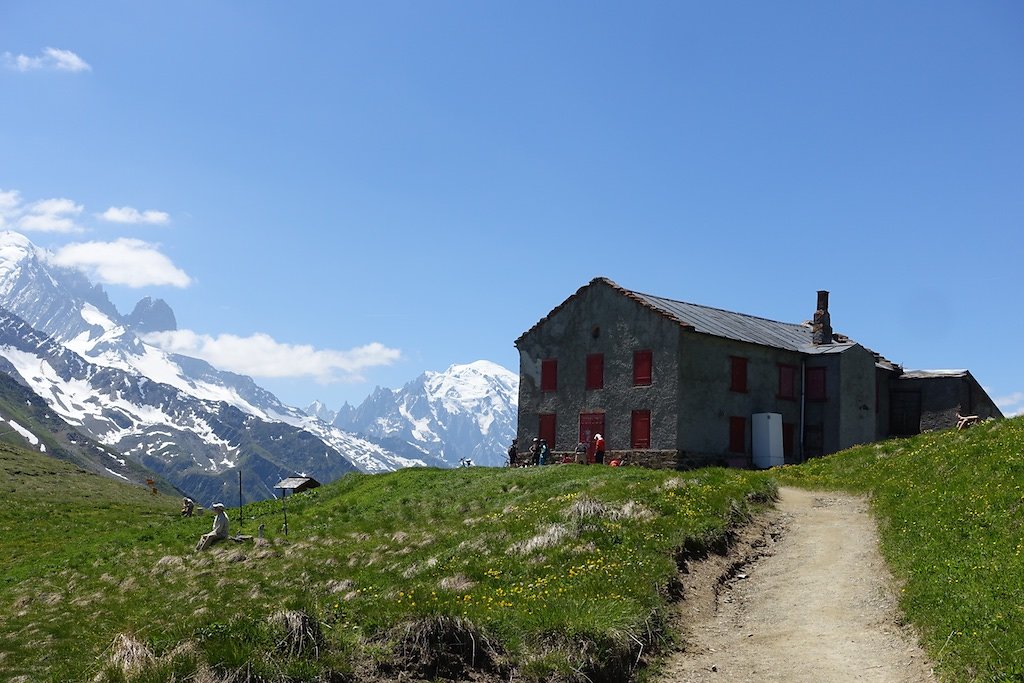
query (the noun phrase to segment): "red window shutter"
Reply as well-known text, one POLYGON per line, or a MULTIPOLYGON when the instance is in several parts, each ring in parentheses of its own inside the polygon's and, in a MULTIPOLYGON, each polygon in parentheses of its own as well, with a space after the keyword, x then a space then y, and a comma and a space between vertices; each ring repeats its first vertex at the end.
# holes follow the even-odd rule
POLYGON ((729 421, 729 451, 735 453, 746 453, 746 419, 743 417, 730 416, 729 421))
POLYGON ((796 388, 797 370, 796 366, 784 364, 778 364, 779 376, 778 398, 787 399, 797 399, 796 388))
POLYGON ((589 354, 586 359, 586 389, 589 390, 603 389, 603 354, 589 354))
POLYGON ((631 447, 635 449, 646 449, 651 447, 650 430, 650 410, 637 410, 632 412, 631 425, 631 447))
POLYGON ((546 359, 541 361, 541 392, 552 392, 557 391, 557 359, 546 359))
POLYGON ((747 393, 747 367, 748 359, 741 357, 730 357, 731 367, 731 383, 730 387, 731 391, 743 393, 747 393))
POLYGON ((543 439, 547 442, 549 449, 554 450, 555 446, 556 428, 556 414, 539 414, 538 434, 539 438, 543 439))
POLYGON ((812 401, 825 401, 827 398, 826 385, 826 368, 820 367, 806 368, 806 384, 807 400, 812 401))
POLYGON ((652 351, 648 350, 636 351, 634 357, 634 386, 644 386, 652 384, 652 378, 653 358, 652 351))

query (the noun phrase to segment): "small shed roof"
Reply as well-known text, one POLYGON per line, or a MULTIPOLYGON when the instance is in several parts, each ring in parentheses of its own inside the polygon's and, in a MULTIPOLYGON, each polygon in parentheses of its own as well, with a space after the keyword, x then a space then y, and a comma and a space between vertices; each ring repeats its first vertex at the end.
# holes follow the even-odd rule
POLYGON ((316 480, 310 477, 290 477, 283 480, 274 486, 275 489, 296 490, 301 490, 319 487, 321 484, 316 480))

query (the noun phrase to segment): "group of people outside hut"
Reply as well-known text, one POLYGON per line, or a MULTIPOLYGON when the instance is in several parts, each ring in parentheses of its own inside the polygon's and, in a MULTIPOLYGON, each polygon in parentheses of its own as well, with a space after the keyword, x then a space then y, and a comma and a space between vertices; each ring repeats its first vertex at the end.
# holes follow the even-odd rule
MULTIPOLYGON (((545 439, 536 436, 524 458, 520 459, 517 437, 513 440, 507 452, 508 458, 508 466, 512 467, 531 466, 541 466, 546 464, 550 461, 551 453, 550 448, 545 439)), ((603 437, 600 433, 594 435, 594 464, 604 464, 605 442, 603 437)), ((574 452, 574 463, 585 465, 589 463, 588 451, 589 447, 585 442, 581 441, 576 445, 574 452)))

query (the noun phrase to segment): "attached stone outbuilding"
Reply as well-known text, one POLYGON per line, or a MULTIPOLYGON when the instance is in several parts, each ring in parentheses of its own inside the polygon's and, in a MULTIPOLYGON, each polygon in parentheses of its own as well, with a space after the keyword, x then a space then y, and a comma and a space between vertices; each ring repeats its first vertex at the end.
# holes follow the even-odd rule
POLYGON ((961 376, 904 373, 902 368, 832 329, 826 291, 818 292, 813 320, 803 323, 784 323, 627 290, 605 278, 596 278, 554 309, 514 342, 520 353, 519 444, 529 444, 534 437, 545 438, 554 452, 571 452, 579 441, 586 443, 593 458, 594 435, 603 434, 608 452, 606 459, 623 458, 632 463, 680 467, 720 464, 751 466, 766 447, 789 463, 913 430, 917 406, 916 431, 955 425, 957 413, 1001 417, 998 409, 968 372, 961 376))

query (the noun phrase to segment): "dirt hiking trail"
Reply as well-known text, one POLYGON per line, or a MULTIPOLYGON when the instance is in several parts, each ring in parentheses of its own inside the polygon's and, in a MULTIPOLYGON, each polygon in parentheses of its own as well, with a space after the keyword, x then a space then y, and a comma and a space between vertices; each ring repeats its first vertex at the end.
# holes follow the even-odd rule
POLYGON ((836 493, 817 493, 783 487, 777 507, 744 530, 729 557, 716 556, 691 564, 677 614, 685 648, 668 659, 659 683, 777 681, 791 683, 814 683, 854 681, 915 683, 935 681, 931 667, 911 630, 897 622, 897 589, 879 553, 876 527, 865 499, 836 493))

